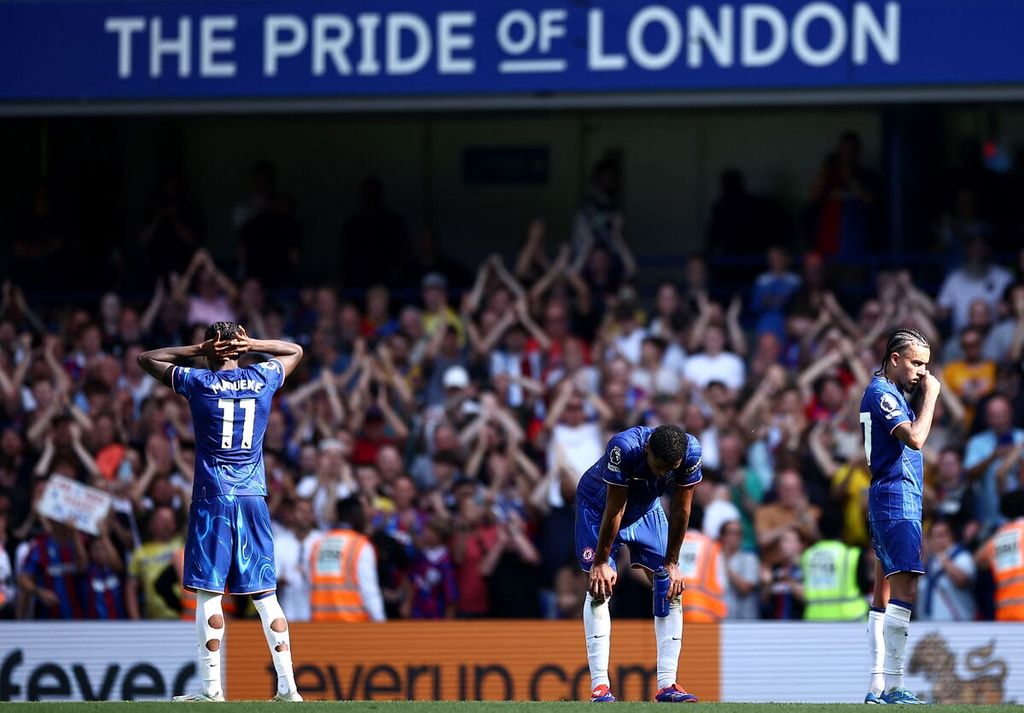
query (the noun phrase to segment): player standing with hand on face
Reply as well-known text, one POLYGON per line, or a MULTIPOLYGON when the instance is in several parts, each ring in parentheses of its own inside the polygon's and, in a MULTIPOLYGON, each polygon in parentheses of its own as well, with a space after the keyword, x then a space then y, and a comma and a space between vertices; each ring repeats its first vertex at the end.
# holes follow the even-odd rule
POLYGON ((937 379, 927 371, 931 351, 927 339, 916 329, 897 329, 886 343, 884 362, 862 397, 860 413, 867 462, 871 473, 869 496, 869 525, 877 557, 874 594, 868 621, 869 648, 871 655, 871 681, 865 704, 923 704, 902 683, 911 613, 917 593, 917 578, 925 572, 921 557, 923 462, 921 450, 930 432, 935 404, 941 387, 937 379), (919 392, 922 400, 920 413, 915 416, 904 394, 913 391, 919 392))
POLYGON ((614 702, 608 674, 611 623, 608 604, 617 578, 615 556, 622 543, 628 547, 632 566, 644 568, 653 586, 657 661, 658 690, 655 699, 660 702, 696 702, 696 697, 683 690, 676 682, 683 623, 681 598, 685 582, 677 564, 689 517, 694 486, 701 480, 701 448, 698 439, 672 424, 656 428, 634 427, 611 437, 605 455, 583 475, 577 487, 575 537, 577 558, 582 569, 591 575, 584 607, 586 643, 592 682, 591 702, 614 702), (668 520, 661 504, 661 495, 674 483, 668 520))
POLYGON ((252 340, 239 324, 219 321, 207 328, 203 344, 147 351, 138 356, 139 364, 147 373, 189 400, 195 436, 196 463, 185 553, 183 585, 196 593, 196 614, 201 692, 173 698, 177 702, 224 701, 220 671, 220 644, 225 632, 221 599, 225 592, 251 595, 262 622, 278 678, 278 688, 274 700, 302 701, 295 685, 287 621, 276 597, 276 573, 262 447, 274 393, 302 359, 302 347, 282 340, 252 340), (272 359, 240 369, 237 359, 249 351, 269 354, 272 359), (192 368, 182 364, 204 356, 209 369, 192 368))

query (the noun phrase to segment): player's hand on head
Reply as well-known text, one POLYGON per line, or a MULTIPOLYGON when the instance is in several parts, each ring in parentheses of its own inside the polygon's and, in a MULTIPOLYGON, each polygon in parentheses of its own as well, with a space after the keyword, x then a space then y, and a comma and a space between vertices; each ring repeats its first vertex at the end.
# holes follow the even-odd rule
POLYGON ((199 345, 200 354, 205 357, 211 357, 216 356, 216 345, 219 341, 219 335, 216 337, 207 339, 199 345))
POLYGON ((252 347, 252 338, 248 335, 243 326, 238 325, 235 335, 230 342, 236 355, 240 355, 249 352, 252 347))

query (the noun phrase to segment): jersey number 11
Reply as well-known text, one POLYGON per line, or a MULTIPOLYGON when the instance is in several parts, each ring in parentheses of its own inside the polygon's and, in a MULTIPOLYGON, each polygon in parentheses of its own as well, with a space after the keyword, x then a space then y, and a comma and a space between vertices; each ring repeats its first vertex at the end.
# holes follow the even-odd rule
MULTIPOLYGON (((226 399, 219 399, 218 406, 223 412, 223 421, 221 437, 221 449, 232 449, 234 437, 235 407, 236 400, 226 399)), ((250 449, 252 445, 256 407, 255 406, 255 399, 244 399, 237 401, 244 413, 242 434, 240 448, 245 449, 250 449)))

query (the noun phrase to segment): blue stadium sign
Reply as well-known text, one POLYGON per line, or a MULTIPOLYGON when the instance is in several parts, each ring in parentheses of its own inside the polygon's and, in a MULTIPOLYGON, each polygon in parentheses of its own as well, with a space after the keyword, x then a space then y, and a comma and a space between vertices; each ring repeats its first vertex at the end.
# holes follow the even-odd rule
POLYGON ((722 2, 712 0, 651 2, 619 0, 476 0, 222 0, 24 1, 0 2, 0 102, 38 102, 478 96, 548 93, 608 93, 831 89, 998 85, 1024 85, 1024 61, 1020 48, 1020 28, 1024 26, 1024 4, 1018 0, 869 0, 722 2))

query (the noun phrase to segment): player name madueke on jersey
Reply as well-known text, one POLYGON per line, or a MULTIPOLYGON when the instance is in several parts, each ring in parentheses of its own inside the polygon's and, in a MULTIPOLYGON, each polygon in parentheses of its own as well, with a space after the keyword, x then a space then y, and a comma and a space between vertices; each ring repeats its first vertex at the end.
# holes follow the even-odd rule
POLYGON ((187 398, 191 407, 196 445, 196 468, 193 490, 193 499, 203 499, 218 495, 250 495, 267 496, 263 457, 263 442, 274 393, 284 381, 284 368, 278 360, 272 359, 252 366, 230 370, 213 372, 203 369, 175 366, 172 375, 172 384, 175 391, 187 398))

